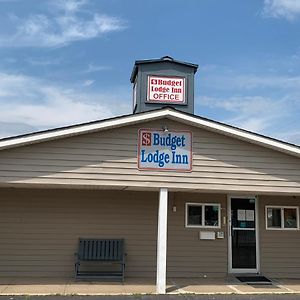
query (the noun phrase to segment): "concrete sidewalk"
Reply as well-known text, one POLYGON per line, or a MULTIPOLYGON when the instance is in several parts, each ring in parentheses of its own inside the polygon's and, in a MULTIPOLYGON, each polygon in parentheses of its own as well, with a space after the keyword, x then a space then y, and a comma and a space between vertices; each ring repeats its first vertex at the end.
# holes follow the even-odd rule
MULTIPOLYGON (((131 278, 126 279, 124 283, 114 282, 94 282, 86 281, 76 282, 70 279, 28 279, 24 280, 20 279, 0 279, 0 296, 25 295, 122 295, 155 294, 155 279, 131 278)), ((228 278, 214 279, 176 278, 168 280, 167 289, 167 294, 202 294, 206 295, 221 294, 225 295, 236 294, 240 295, 255 294, 299 294, 300 298, 300 279, 296 280, 290 279, 279 279, 281 280, 272 279, 272 285, 250 285, 239 282, 235 277, 226 277, 228 278)))

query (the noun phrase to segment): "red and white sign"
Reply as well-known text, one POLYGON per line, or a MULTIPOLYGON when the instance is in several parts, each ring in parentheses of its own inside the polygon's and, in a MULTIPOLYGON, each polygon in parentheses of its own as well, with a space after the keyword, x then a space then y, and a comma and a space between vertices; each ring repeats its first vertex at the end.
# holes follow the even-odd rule
POLYGON ((152 75, 148 77, 148 82, 147 101, 150 102, 166 103, 185 104, 185 78, 183 77, 156 76, 152 75))

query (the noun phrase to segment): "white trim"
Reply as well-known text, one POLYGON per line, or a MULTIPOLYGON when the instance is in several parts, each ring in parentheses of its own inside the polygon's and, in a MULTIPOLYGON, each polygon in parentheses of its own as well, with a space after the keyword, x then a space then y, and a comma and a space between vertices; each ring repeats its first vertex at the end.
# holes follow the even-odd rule
POLYGON ((231 229, 235 230, 246 231, 255 231, 255 228, 243 228, 234 227, 231 229))
MULTIPOLYGON (((260 273, 260 258, 259 237, 259 204, 258 197, 253 195, 248 196, 242 195, 243 196, 235 195, 228 195, 227 198, 227 206, 228 228, 227 226, 228 234, 228 273, 260 273), (232 268, 232 243, 231 222, 232 224, 231 215, 231 199, 235 199, 233 198, 244 199, 255 199, 255 226, 256 248, 256 268, 250 269, 240 269, 232 268)), ((249 230, 249 231, 253 230, 253 228, 245 229, 240 229, 239 227, 239 230, 249 230)))
POLYGON ((213 131, 238 138, 244 140, 252 142, 256 144, 261 145, 297 156, 300 157, 300 150, 297 146, 289 145, 283 142, 274 140, 270 138, 257 135, 256 134, 239 129, 228 126, 215 122, 209 120, 197 119, 197 117, 185 115, 183 115, 179 112, 175 111, 170 111, 170 115, 179 118, 183 119, 192 123, 191 125, 198 125, 209 130, 213 131))
POLYGON ((230 273, 235 274, 257 274, 260 272, 256 271, 256 269, 232 269, 230 273))
POLYGON ((255 217, 256 235, 256 257, 257 273, 260 273, 260 238, 259 231, 260 233, 259 226, 259 217, 260 219, 259 212, 259 198, 257 195, 255 198, 255 217))
POLYGON ((98 122, 91 124, 85 124, 70 128, 63 128, 48 132, 43 132, 21 137, 12 138, 7 140, 0 141, 0 149, 4 149, 29 144, 75 135, 109 129, 137 123, 145 122, 165 117, 194 126, 196 126, 211 131, 243 140, 292 155, 300 157, 300 150, 297 146, 289 145, 283 142, 277 141, 267 137, 260 136, 250 132, 228 126, 213 121, 197 118, 199 117, 187 115, 169 108, 165 108, 165 109, 141 113, 98 122))
POLYGON ((137 104, 137 78, 136 78, 133 84, 132 95, 133 99, 132 100, 132 108, 133 112, 135 111, 137 104))
POLYGON ((219 203, 196 203, 186 202, 185 205, 185 227, 188 228, 196 228, 215 229, 220 229, 221 227, 221 204, 219 203), (202 208, 202 225, 189 225, 188 222, 188 206, 201 206, 202 208), (205 223, 205 206, 218 206, 218 226, 210 226, 204 225, 205 223))
POLYGON ((232 241, 231 222, 232 224, 231 217, 231 198, 228 194, 227 199, 227 224, 228 248, 228 273, 232 273, 232 241))
POLYGON ((292 231, 299 230, 299 207, 297 206, 286 206, 270 205, 266 205, 265 208, 265 228, 266 230, 292 231), (281 226, 280 228, 276 227, 268 227, 267 216, 267 209, 270 208, 274 208, 281 209, 281 226), (296 209, 297 225, 297 227, 295 228, 285 228, 284 225, 284 209, 296 209))
POLYGON ((168 204, 168 188, 161 188, 159 192, 159 200, 158 221, 158 225, 157 248, 157 269, 156 286, 156 290, 158 294, 166 294, 166 272, 167 250, 167 226, 168 204))
POLYGON ((92 124, 85 124, 70 128, 64 128, 55 130, 48 132, 42 132, 27 136, 13 138, 8 140, 0 141, 0 150, 3 149, 25 145, 50 140, 71 136, 78 135, 85 133, 90 133, 101 130, 105 130, 123 126, 152 120, 163 117, 167 115, 166 111, 162 110, 151 112, 146 112, 142 114, 135 114, 118 118, 100 121, 92 124))

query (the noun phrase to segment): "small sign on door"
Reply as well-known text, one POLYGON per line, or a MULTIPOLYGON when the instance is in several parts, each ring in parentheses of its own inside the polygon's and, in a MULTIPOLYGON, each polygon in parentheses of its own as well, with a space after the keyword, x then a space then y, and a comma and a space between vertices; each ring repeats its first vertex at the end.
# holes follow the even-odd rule
POLYGON ((255 214, 254 210, 247 210, 239 209, 237 212, 237 220, 240 221, 254 221, 255 215, 255 214))
POLYGON ((246 217, 245 210, 238 209, 237 214, 237 220, 240 221, 245 221, 246 219, 246 217))
POLYGON ((254 221, 254 215, 255 217, 254 211, 255 210, 246 210, 246 221, 254 221))

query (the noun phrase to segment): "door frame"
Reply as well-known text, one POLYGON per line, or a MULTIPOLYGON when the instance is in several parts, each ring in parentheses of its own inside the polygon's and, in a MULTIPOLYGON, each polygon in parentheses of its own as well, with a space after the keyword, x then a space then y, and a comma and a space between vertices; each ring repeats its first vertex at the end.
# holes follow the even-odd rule
POLYGON ((241 195, 243 196, 237 195, 228 195, 227 198, 227 208, 228 228, 227 226, 228 234, 228 273, 260 273, 260 253, 259 248, 260 250, 259 243, 259 204, 258 197, 253 195, 247 195, 249 196, 241 195), (233 269, 232 266, 232 247, 231 226, 231 199, 233 199, 234 198, 245 199, 254 198, 255 200, 255 225, 256 247, 256 268, 254 269, 233 269))

